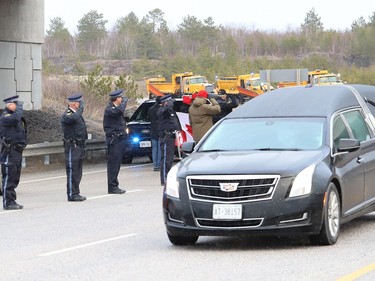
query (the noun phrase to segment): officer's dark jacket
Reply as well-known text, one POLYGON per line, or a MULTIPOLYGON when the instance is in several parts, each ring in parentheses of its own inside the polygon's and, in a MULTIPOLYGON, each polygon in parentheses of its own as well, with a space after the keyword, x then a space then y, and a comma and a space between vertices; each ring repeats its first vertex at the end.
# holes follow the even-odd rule
POLYGON ((159 121, 157 115, 157 113, 160 107, 160 104, 156 103, 151 107, 149 108, 148 113, 148 118, 150 119, 151 123, 151 138, 154 139, 158 139, 159 137, 159 121))
POLYGON ((227 95, 228 100, 224 100, 220 97, 219 97, 216 99, 219 105, 220 105, 221 111, 219 114, 213 116, 213 122, 214 124, 227 115, 233 111, 233 108, 235 108, 238 106, 238 102, 236 98, 232 95, 227 95))
POLYGON ((103 124, 103 128, 106 135, 106 137, 111 137, 115 134, 124 134, 125 132, 125 120, 123 116, 127 103, 127 98, 125 97, 124 96, 121 105, 115 106, 111 101, 106 108, 104 113, 103 124))
POLYGON ((0 137, 3 138, 5 142, 10 143, 21 143, 26 144, 27 140, 26 139, 26 125, 23 118, 23 109, 22 105, 17 104, 16 110, 14 112, 6 108, 5 108, 0 117, 0 137))
POLYGON ((171 106, 167 105, 169 106, 161 106, 158 111, 157 114, 159 122, 159 134, 162 138, 165 134, 165 132, 171 133, 175 131, 176 130, 181 130, 180 122, 176 113, 171 106))
POLYGON ((79 108, 75 111, 68 107, 68 109, 66 110, 62 116, 61 121, 64 137, 64 139, 69 140, 86 140, 87 138, 87 127, 84 120, 82 115, 83 113, 83 108, 79 108))

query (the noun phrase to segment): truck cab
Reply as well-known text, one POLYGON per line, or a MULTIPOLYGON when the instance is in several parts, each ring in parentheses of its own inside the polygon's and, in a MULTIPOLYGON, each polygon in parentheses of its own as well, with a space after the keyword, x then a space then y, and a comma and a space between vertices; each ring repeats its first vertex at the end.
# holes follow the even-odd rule
POLYGON ((340 76, 339 74, 329 73, 331 74, 318 75, 314 76, 311 82, 312 84, 317 85, 332 85, 343 84, 342 79, 341 81, 340 76))
POLYGON ((166 82, 165 78, 161 76, 153 77, 145 79, 147 92, 149 93, 149 98, 152 98, 156 96, 161 96, 167 94, 171 94, 175 97, 181 97, 184 95, 190 95, 201 90, 205 90, 209 93, 214 93, 214 88, 213 84, 209 83, 205 77, 200 75, 194 75, 193 72, 186 72, 180 73, 172 74, 171 78, 171 82, 166 82))
POLYGON ((213 84, 208 83, 207 79, 203 76, 196 75, 192 76, 184 77, 181 84, 182 91, 185 95, 188 94, 192 94, 201 90, 205 90, 209 93, 213 93, 214 92, 214 88, 213 84))

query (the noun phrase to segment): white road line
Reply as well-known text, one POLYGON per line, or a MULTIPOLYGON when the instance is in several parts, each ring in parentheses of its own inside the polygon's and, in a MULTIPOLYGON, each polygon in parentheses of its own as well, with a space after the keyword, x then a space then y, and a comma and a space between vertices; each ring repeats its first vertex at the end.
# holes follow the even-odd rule
POLYGON ((128 234, 111 238, 98 241, 84 244, 77 246, 67 248, 51 252, 49 252, 38 255, 40 257, 45 256, 49 256, 58 254, 66 252, 71 251, 78 249, 96 245, 105 243, 121 239, 130 237, 135 236, 138 234, 136 233, 132 233, 128 234))
MULTIPOLYGON (((107 197, 116 196, 118 195, 116 194, 105 194, 107 195, 102 195, 90 197, 87 197, 87 200, 93 200, 107 197)), ((126 191, 126 193, 125 194, 137 192, 140 192, 144 190, 142 189, 134 189, 136 190, 132 190, 126 191)))
POLYGON ((102 198, 109 197, 113 196, 113 194, 108 194, 104 195, 90 197, 87 197, 87 200, 93 200, 102 198))
MULTIPOLYGON (((53 180, 62 178, 66 178, 66 175, 62 175, 60 176, 52 177, 39 179, 33 180, 24 181, 20 181, 20 184, 29 183, 31 183, 43 181, 53 180)), ((151 163, 147 164, 143 164, 131 166, 122 167, 121 170, 126 169, 128 169, 136 167, 140 167, 145 166, 153 164, 151 163)), ((97 170, 99 171, 84 172, 83 175, 95 174, 98 173, 107 172, 107 170, 97 170)))
POLYGON ((31 183, 44 181, 53 180, 61 178, 66 178, 66 175, 62 176, 60 176, 45 178, 33 180, 24 181, 20 181, 20 184, 31 183))
POLYGON ((126 193, 130 193, 139 192, 143 191, 145 189, 136 189, 132 190, 126 191, 126 193))
POLYGON ((4 212, 0 212, 0 215, 9 214, 10 213, 19 212, 23 210, 4 210, 4 212))

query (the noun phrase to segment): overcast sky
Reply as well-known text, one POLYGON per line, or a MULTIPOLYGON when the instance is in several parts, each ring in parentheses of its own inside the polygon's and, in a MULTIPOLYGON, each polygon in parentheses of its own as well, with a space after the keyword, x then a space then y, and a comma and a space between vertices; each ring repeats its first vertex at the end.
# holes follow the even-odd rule
POLYGON ((222 1, 216 0, 195 0, 183 1, 161 0, 130 0, 125 1, 113 0, 66 0, 62 1, 50 0, 45 0, 45 30, 49 29, 50 20, 56 17, 61 17, 69 31, 76 34, 78 21, 86 14, 92 10, 102 13, 105 20, 108 20, 107 29, 111 30, 116 20, 134 12, 140 20, 153 9, 158 8, 164 12, 164 18, 167 22, 169 28, 174 29, 182 22, 182 18, 191 15, 202 21, 211 15, 216 25, 239 27, 244 27, 251 29, 284 31, 290 28, 294 29, 299 27, 308 12, 313 8, 320 17, 325 29, 331 29, 343 31, 351 28, 351 23, 362 16, 367 21, 375 11, 375 0, 358 0, 354 1, 334 0, 319 0, 309 1, 287 0, 262 0, 258 1, 248 0, 227 0, 222 1))

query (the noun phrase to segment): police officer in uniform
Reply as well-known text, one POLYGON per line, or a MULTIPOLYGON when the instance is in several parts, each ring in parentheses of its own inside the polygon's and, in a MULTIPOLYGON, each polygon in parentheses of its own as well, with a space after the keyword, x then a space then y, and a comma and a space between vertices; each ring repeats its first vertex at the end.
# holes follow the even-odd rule
POLYGON ((157 117, 157 113, 160 107, 160 96, 157 96, 154 105, 148 109, 148 117, 151 123, 151 132, 152 152, 152 156, 154 171, 160 171, 160 161, 161 157, 160 153, 159 132, 159 122, 157 117))
POLYGON ((166 95, 160 99, 161 106, 158 111, 157 114, 159 122, 159 131, 161 155, 161 167, 160 171, 161 185, 164 185, 166 180, 167 175, 173 164, 175 148, 175 144, 176 132, 181 130, 180 122, 176 113, 173 109, 173 104, 174 102, 171 95, 166 95))
POLYGON ((80 190, 79 186, 82 178, 82 162, 85 155, 85 143, 87 139, 87 127, 83 118, 84 102, 81 93, 74 93, 68 97, 68 107, 62 116, 61 121, 64 137, 64 148, 67 179, 67 197, 68 201, 82 201, 86 200, 86 197, 80 195, 80 190))
POLYGON ((106 108, 104 113, 103 126, 106 135, 107 155, 107 171, 108 193, 111 194, 122 194, 126 192, 124 189, 119 188, 118 176, 122 162, 123 157, 125 150, 125 120, 123 116, 125 111, 128 99, 127 97, 123 96, 123 90, 119 89, 109 94, 110 98, 110 102, 106 108))
POLYGON ((23 102, 18 100, 18 95, 7 98, 3 100, 5 104, 5 108, 0 117, 1 156, 2 183, 3 193, 3 210, 16 210, 21 209, 24 207, 16 202, 16 194, 15 190, 19 183, 21 173, 22 155, 23 151, 26 146, 26 123, 23 117, 23 102))

